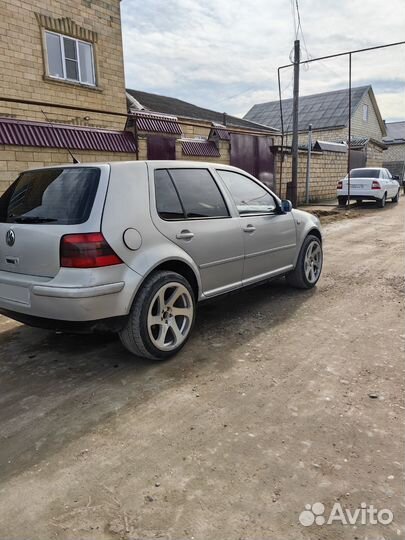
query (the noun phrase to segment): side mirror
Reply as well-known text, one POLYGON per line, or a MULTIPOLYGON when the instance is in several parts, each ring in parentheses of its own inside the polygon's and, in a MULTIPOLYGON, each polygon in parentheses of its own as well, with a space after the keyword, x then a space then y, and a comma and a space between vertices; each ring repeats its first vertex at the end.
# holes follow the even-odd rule
POLYGON ((400 181, 398 180, 400 179, 399 175, 392 175, 392 179, 400 181))
POLYGON ((286 213, 291 212, 293 207, 291 201, 287 199, 283 199, 281 202, 281 206, 284 213, 286 213))

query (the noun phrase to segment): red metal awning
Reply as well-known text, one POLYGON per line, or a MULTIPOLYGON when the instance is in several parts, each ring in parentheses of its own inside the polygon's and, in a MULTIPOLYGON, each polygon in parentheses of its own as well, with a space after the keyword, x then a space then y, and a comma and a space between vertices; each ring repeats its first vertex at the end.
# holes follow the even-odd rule
POLYGON ((150 112, 143 111, 136 114, 137 131, 141 131, 157 133, 164 133, 176 135, 181 135, 182 133, 181 127, 176 116, 158 114, 150 112))
POLYGON ((47 148, 68 148, 78 150, 89 150, 132 153, 137 151, 134 137, 131 132, 121 131, 114 131, 99 129, 58 124, 45 123, 26 121, 4 118, 0 118, 0 144, 7 145, 29 146, 47 148))
POLYGON ((220 153, 217 147, 213 141, 206 141, 182 140, 182 150, 184 154, 188 156, 203 157, 220 157, 220 153))

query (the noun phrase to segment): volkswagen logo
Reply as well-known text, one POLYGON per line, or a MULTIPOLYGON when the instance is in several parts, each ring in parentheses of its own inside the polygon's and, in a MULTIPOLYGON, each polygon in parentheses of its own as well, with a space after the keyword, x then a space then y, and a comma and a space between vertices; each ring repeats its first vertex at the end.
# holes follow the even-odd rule
POLYGON ((6 242, 9 246, 13 246, 15 242, 15 232, 11 229, 9 229, 6 234, 6 242))

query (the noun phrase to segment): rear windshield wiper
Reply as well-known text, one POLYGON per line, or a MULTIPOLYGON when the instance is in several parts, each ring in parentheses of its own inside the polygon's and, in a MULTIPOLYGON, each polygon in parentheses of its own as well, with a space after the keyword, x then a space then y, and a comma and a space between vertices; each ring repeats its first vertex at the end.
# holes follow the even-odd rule
POLYGON ((48 218, 37 216, 19 216, 21 217, 17 217, 11 218, 17 223, 42 223, 55 222, 58 220, 53 218, 48 218))

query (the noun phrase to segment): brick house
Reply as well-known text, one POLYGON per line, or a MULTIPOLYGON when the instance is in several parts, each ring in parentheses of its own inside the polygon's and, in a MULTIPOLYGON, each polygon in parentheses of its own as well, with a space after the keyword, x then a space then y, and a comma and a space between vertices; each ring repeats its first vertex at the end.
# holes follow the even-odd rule
MULTIPOLYGON (((384 138, 387 134, 385 126, 371 85, 352 88, 352 105, 351 109, 352 135, 351 147, 352 151, 352 167, 373 166, 382 166, 384 148, 385 150, 384 138)), ((299 104, 299 142, 305 144, 308 136, 308 126, 312 124, 313 140, 348 142, 349 98, 349 89, 343 89, 334 91, 300 97, 299 104)), ((243 118, 266 125, 270 125, 281 130, 280 101, 274 101, 254 105, 243 118)), ((292 132, 292 113, 293 99, 282 100, 285 138, 285 144, 291 144, 292 132)))
POLYGON ((0 5, 0 65, 2 74, 0 81, 0 193, 4 190, 22 169, 26 168, 72 161, 64 146, 69 146, 80 161, 90 161, 134 158, 135 144, 131 133, 124 133, 125 116, 91 112, 84 110, 111 111, 125 115, 126 104, 119 0, 3 0, 0 5), (13 101, 18 99, 42 103, 38 105, 13 101), (56 108, 56 104, 69 106, 73 109, 56 108), (81 107, 82 111, 72 108, 81 107))
POLYGON ((159 106, 155 107, 146 102, 147 92, 143 97, 144 104, 137 107, 135 98, 129 98, 128 105, 125 88, 119 0, 4 0, 0 5, 0 65, 2 72, 0 83, 0 193, 4 191, 22 169, 72 161, 68 147, 81 162, 135 159, 156 159, 169 156, 174 159, 197 159, 239 164, 272 185, 274 161, 271 148, 276 130, 245 120, 228 117, 228 127, 223 126, 224 115, 188 104, 188 110, 198 108, 200 115, 179 115, 179 120, 172 117, 178 112, 171 101, 170 115, 159 106), (127 109, 138 114, 127 123, 127 109))
POLYGON ((383 155, 384 163, 384 167, 388 168, 392 174, 399 176, 401 180, 404 179, 405 167, 405 121, 400 121, 396 122, 386 122, 387 136, 383 139, 387 147, 383 155))

